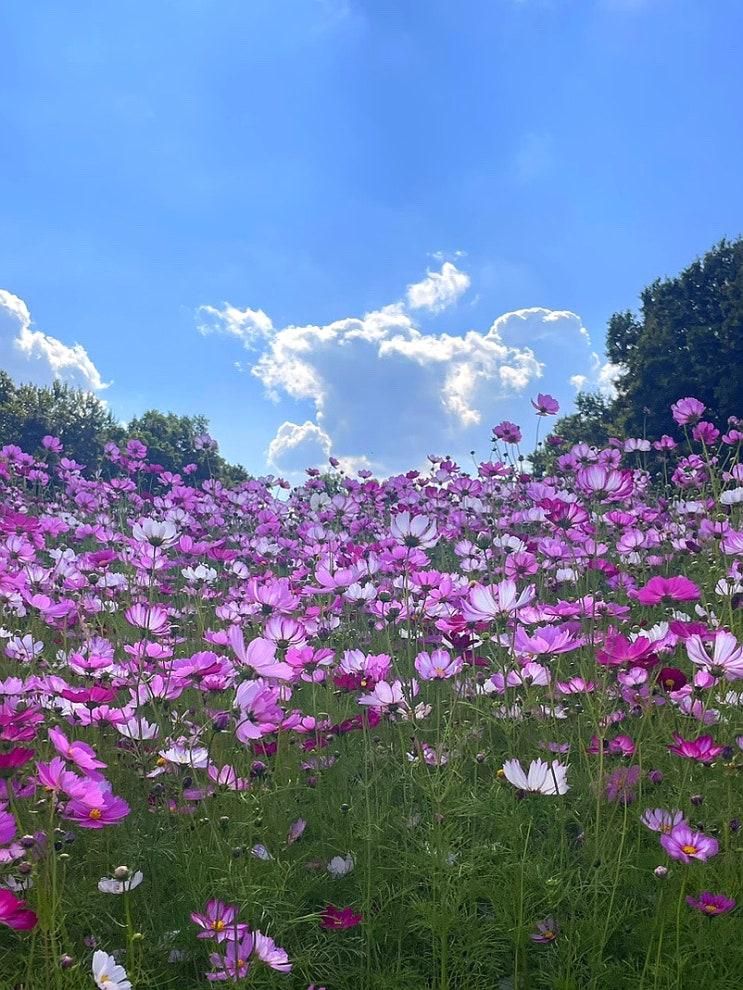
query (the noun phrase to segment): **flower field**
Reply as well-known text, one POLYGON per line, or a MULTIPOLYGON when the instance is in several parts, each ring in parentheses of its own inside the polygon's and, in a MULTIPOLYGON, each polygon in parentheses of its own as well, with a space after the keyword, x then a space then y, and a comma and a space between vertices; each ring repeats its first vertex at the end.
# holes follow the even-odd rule
MULTIPOLYGON (((0 989, 189 990, 216 984, 307 990, 489 990, 621 988, 739 988, 743 980, 743 931, 737 903, 743 891, 743 469, 739 423, 713 424, 700 401, 686 397, 673 406, 674 436, 612 441, 606 449, 558 447, 554 474, 540 479, 523 471, 521 428, 505 421, 494 428, 492 458, 466 472, 448 458, 429 457, 428 468, 380 481, 366 471, 348 477, 334 463, 292 488, 274 478, 193 487, 150 461, 142 443, 108 448, 107 470, 91 478, 51 435, 36 458, 12 446, 0 453, 0 989)), ((541 394, 534 403, 536 424, 558 411, 553 398, 541 394)))

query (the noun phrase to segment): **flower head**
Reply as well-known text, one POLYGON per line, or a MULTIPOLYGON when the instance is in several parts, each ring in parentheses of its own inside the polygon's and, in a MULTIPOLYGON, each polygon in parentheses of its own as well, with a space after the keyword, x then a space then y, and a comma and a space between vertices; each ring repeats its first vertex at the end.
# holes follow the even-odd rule
POLYGON ((707 917, 712 918, 722 914, 728 913, 736 907, 736 901, 724 895, 704 891, 695 897, 691 896, 686 896, 686 901, 689 906, 698 910, 707 917))
POLYGON ((717 840, 702 833, 692 830, 690 826, 684 822, 677 825, 667 834, 661 835, 660 842, 667 854, 672 858, 688 864, 693 860, 705 861, 718 853, 719 847, 717 840))
POLYGON ((118 964, 113 956, 101 950, 96 950, 93 956, 92 965, 92 975, 99 990, 133 990, 124 967, 118 964))

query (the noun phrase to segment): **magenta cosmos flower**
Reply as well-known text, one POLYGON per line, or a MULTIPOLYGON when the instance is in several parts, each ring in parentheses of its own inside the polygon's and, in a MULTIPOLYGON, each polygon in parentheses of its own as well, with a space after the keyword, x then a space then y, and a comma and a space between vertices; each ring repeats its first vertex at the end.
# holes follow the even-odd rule
POLYGON ((64 818, 74 822, 84 828, 98 829, 117 824, 129 814, 130 808, 126 801, 109 793, 105 793, 96 788, 92 788, 79 797, 74 798, 66 806, 63 813, 64 818))
POLYGON ((688 864, 693 860, 705 861, 717 854, 719 850, 719 844, 716 839, 693 830, 685 823, 681 823, 673 828, 670 833, 661 835, 660 841, 661 845, 669 856, 674 859, 688 864))
POLYGON ((539 416, 556 415, 560 408, 557 400, 549 394, 538 393, 536 399, 531 399, 531 404, 539 416))
POLYGON ((671 410, 674 421, 680 426, 696 423, 705 412, 706 406, 699 400, 693 397, 685 397, 672 404, 671 410))
POLYGON ((710 762, 724 751, 724 747, 716 744, 711 735, 703 735, 691 740, 686 740, 677 733, 673 733, 674 744, 667 746, 670 752, 681 757, 704 763, 710 762))
POLYGON ((351 907, 346 907, 340 908, 330 903, 321 914, 321 927, 331 930, 343 930, 357 926, 361 923, 364 915, 355 913, 351 907))
POLYGON ((37 925, 37 916, 32 910, 28 909, 25 902, 19 899, 9 890, 0 889, 0 923, 15 930, 31 930, 37 925))
POLYGON ((703 891, 697 897, 687 896, 686 901, 689 906, 696 909, 709 918, 728 913, 736 907, 736 901, 724 895, 703 891))
POLYGON ((503 421, 493 428, 493 434, 496 439, 500 439, 507 443, 518 444, 522 439, 522 434, 519 426, 509 421, 503 421))
POLYGON ((659 604, 666 600, 675 601, 697 601, 700 597, 700 588, 685 576, 679 576, 668 578, 657 576, 652 578, 641 588, 636 593, 636 600, 644 605, 654 605, 659 604))

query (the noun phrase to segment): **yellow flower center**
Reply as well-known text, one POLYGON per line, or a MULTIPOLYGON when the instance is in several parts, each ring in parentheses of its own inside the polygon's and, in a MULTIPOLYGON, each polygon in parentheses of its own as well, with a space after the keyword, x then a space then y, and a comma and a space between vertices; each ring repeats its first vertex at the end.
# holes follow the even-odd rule
POLYGON ((89 813, 89 818, 93 820, 98 820, 102 817, 102 813, 101 809, 97 808, 92 808, 89 813))
POLYGON ((225 922, 221 919, 214 922, 213 929, 214 931, 221 932, 226 928, 225 922))
POLYGON ((683 853, 687 855, 691 856, 697 853, 698 851, 697 847, 693 845, 689 844, 681 847, 683 853))
POLYGON ((702 907, 703 912, 707 914, 712 915, 717 914, 718 910, 717 906, 712 904, 707 904, 702 907))

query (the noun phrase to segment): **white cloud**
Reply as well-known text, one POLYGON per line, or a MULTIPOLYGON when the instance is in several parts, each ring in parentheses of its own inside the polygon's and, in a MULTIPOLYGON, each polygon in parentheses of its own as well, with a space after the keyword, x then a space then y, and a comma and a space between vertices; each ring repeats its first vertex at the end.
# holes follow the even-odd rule
POLYGON ((597 376, 597 382, 599 391, 609 399, 613 399, 617 395, 616 383, 617 379, 623 374, 624 369, 621 365, 612 363, 608 361, 599 366, 597 376))
POLYGON ((214 333, 220 333, 234 336, 241 340, 245 346, 252 346, 262 338, 270 334, 273 329, 273 323, 263 310, 253 310, 248 308, 241 310, 226 303, 220 308, 207 305, 199 307, 197 311, 199 318, 197 328, 202 335, 208 335, 214 333))
POLYGON ((301 425, 286 420, 279 428, 276 435, 269 444, 267 454, 269 464, 281 471, 288 473, 298 472, 307 467, 315 467, 326 464, 330 455, 332 444, 330 437, 315 423, 308 421, 301 425))
POLYGON ((577 374, 570 376, 569 383, 578 391, 583 390, 588 380, 587 376, 580 374, 577 374))
POLYGON ((17 382, 47 385, 56 380, 89 391, 98 391, 108 387, 84 347, 79 344, 67 345, 58 339, 32 328, 31 314, 25 302, 7 290, 0 289, 0 365, 17 382))
MULTIPOLYGON (((426 332, 417 325, 410 302, 396 302, 358 317, 349 317, 323 325, 292 325, 246 339, 237 333, 247 347, 260 346, 251 370, 273 401, 282 405, 288 399, 305 405, 312 416, 305 423, 283 422, 268 449, 271 464, 287 472, 325 461, 330 453, 350 467, 370 466, 379 472, 398 471, 420 464, 426 452, 449 453, 463 458, 471 448, 487 453, 490 427, 504 418, 520 421, 527 431, 535 416, 529 400, 537 390, 551 392, 566 407, 573 401, 577 380, 597 386, 601 362, 592 350, 588 332, 575 313, 535 306, 500 315, 485 332, 469 328, 460 334, 426 332)), ((426 309, 434 308, 446 295, 435 278, 426 309)), ((229 324, 231 313, 245 312, 226 305, 223 310, 209 310, 229 324)), ((449 277, 444 264, 441 276, 449 277)), ((429 284, 430 275, 418 287, 429 284)))
POLYGON ((447 261, 443 263, 440 272, 428 272, 426 278, 419 282, 409 285, 407 289, 407 304, 410 309, 427 309, 433 312, 438 312, 451 305, 470 287, 470 276, 459 269, 452 263, 447 261))

